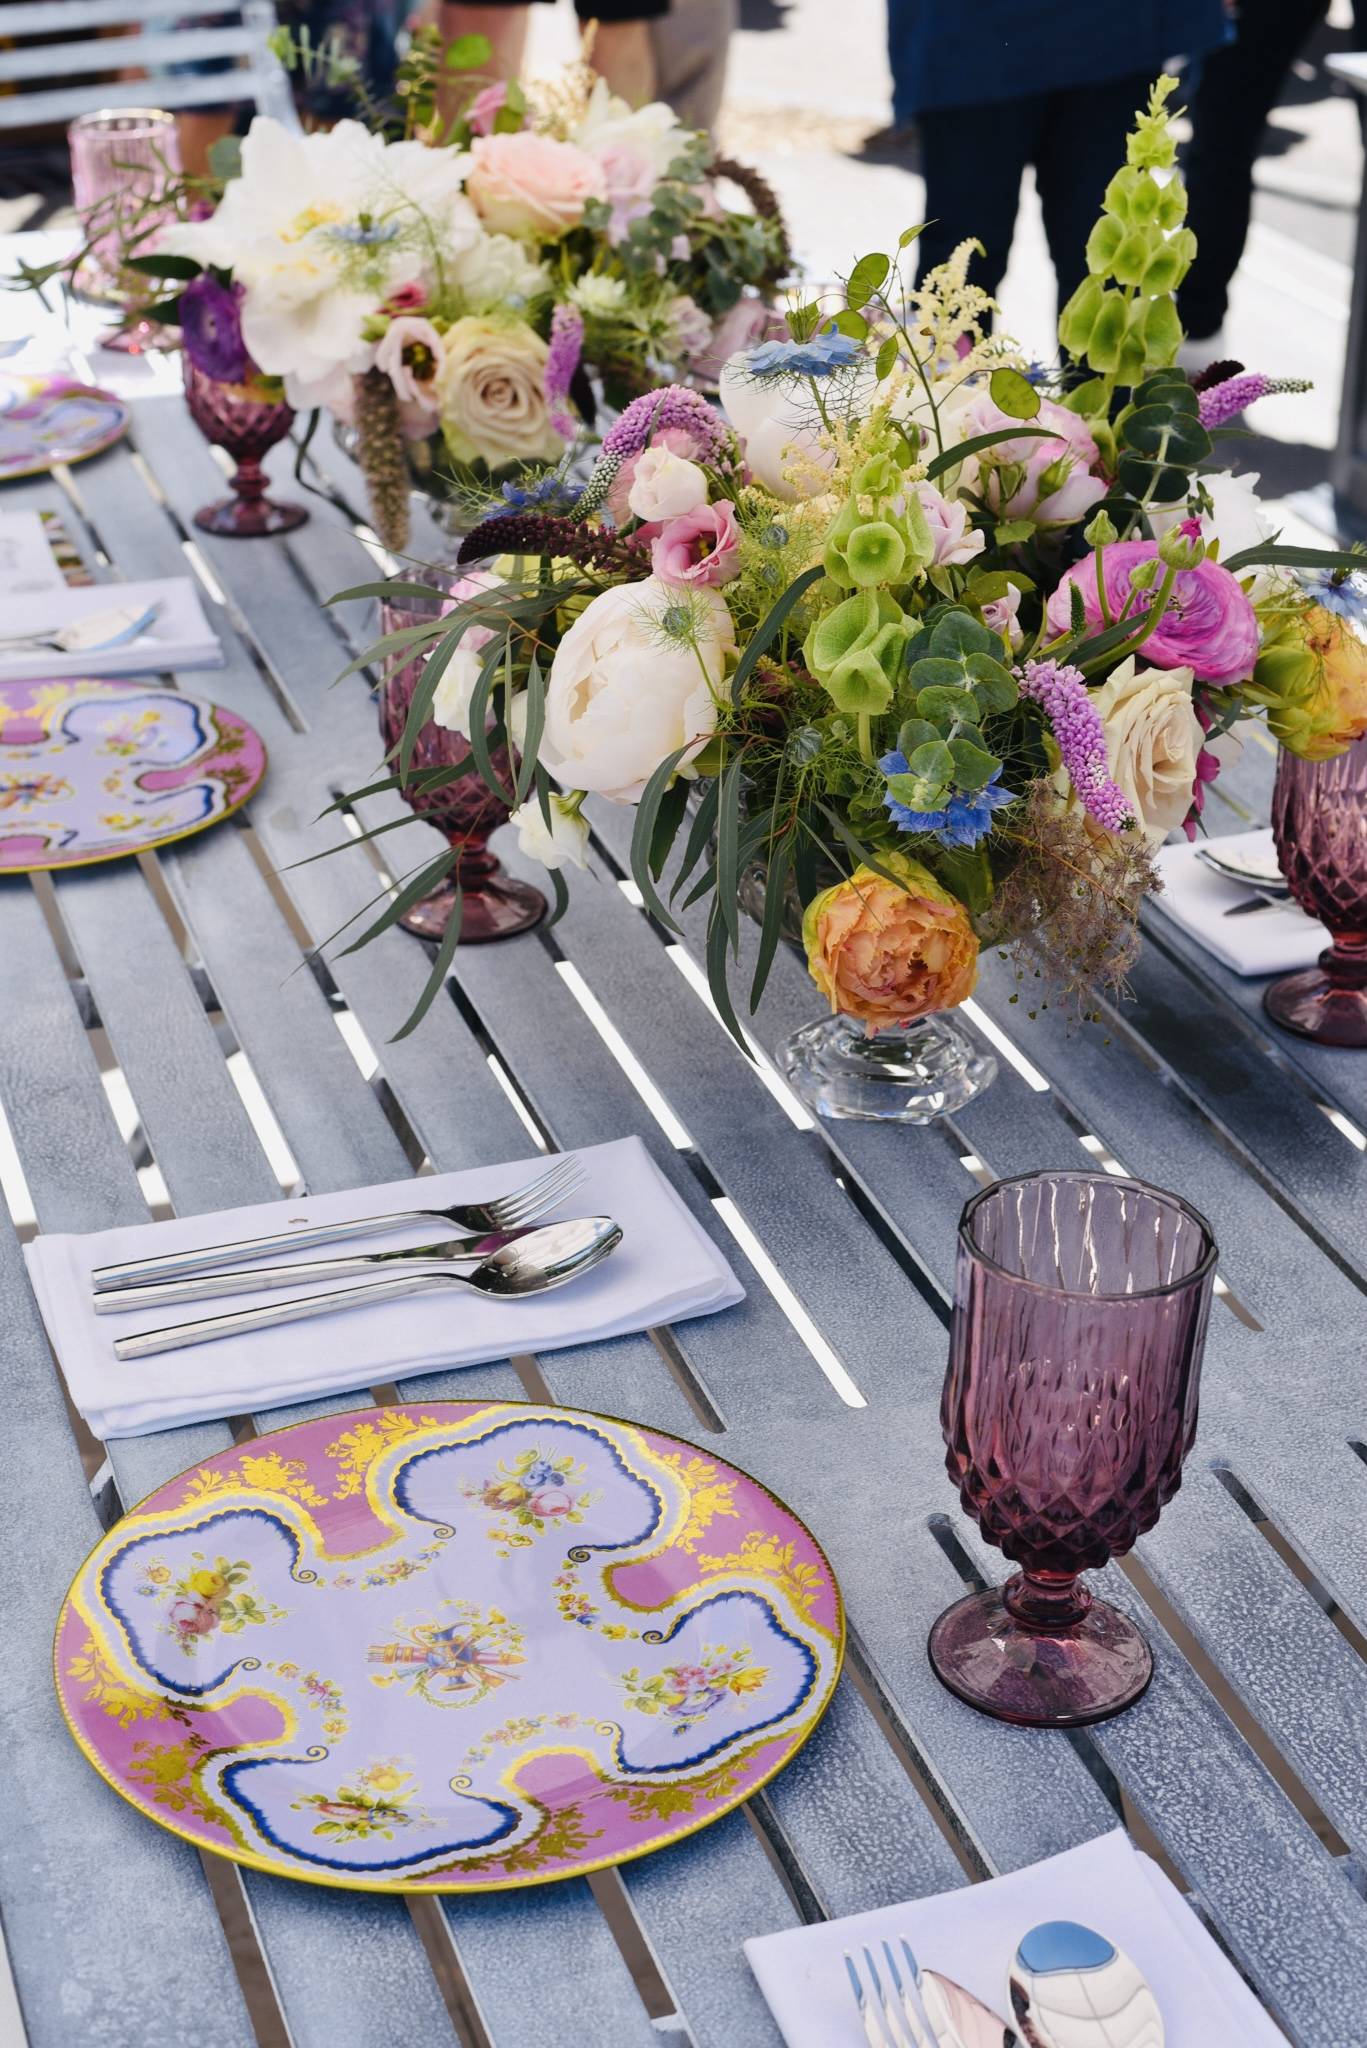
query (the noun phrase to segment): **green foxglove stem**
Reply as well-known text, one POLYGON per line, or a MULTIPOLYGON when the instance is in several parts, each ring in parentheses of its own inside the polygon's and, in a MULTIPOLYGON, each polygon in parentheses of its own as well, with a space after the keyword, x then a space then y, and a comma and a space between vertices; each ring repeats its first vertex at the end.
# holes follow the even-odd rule
POLYGON ((1152 604, 1144 616, 1142 625, 1134 637, 1119 646, 1083 665, 1082 674, 1089 676, 1104 666, 1118 665, 1138 650, 1156 629, 1166 611, 1177 572, 1174 567, 1168 567, 1152 604))

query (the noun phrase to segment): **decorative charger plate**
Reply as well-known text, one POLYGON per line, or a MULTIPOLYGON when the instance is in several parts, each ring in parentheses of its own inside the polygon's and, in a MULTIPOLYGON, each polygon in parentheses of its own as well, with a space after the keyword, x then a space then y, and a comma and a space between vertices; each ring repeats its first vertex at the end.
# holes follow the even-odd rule
POLYGON ((78 680, 0 683, 0 874, 82 866, 124 857, 204 830, 241 807, 258 787, 267 765, 264 742, 239 715, 204 701, 143 683, 78 680))
POLYGON ((73 464, 103 452, 123 436, 129 423, 129 409, 114 393, 58 375, 10 374, 0 375, 0 482, 46 473, 54 463, 73 464))
POLYGON ((64 1713, 80 1749, 122 1797, 172 1832, 245 1865, 330 1886, 402 1892, 475 1892, 556 1880, 636 1857, 710 1824, 769 1781, 810 1737, 832 1695, 844 1650, 843 1606, 828 1561, 805 1527, 755 1480, 691 1445, 640 1426, 575 1411, 513 1403, 443 1402, 319 1418, 227 1451, 161 1488, 110 1530, 76 1576, 57 1627, 55 1676, 64 1713))

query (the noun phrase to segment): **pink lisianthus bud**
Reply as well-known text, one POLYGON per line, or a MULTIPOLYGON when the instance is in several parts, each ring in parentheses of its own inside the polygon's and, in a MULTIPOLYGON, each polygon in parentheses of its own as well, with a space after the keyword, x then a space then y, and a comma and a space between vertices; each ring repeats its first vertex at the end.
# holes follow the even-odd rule
POLYGON ((506 103, 508 90, 506 81, 495 81, 482 88, 468 108, 466 117, 473 132, 483 137, 493 134, 496 119, 506 103))
POLYGON ((721 585, 739 573, 739 535, 733 506, 725 500, 715 505, 705 504, 663 523, 650 542, 652 571, 662 582, 687 587, 721 585))
POLYGON ((419 280, 413 280, 395 287, 385 301, 385 310, 394 316, 415 311, 426 304, 428 295, 426 286, 419 280))

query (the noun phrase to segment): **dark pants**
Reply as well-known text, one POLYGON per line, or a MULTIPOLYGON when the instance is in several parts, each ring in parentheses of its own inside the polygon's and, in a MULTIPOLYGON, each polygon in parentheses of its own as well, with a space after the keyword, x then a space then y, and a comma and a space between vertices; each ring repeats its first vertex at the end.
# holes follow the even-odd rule
POLYGON ((1250 219, 1254 168, 1269 114, 1277 102, 1293 59, 1327 11, 1328 0, 1239 0, 1236 41, 1205 58, 1190 105, 1193 133, 1185 167, 1189 196, 1188 223, 1198 238, 1198 256, 1178 294, 1178 309, 1187 332, 1199 339, 1214 335, 1225 319, 1230 284, 1242 256, 1250 219))
POLYGON ((994 295, 1006 271, 1024 169, 1033 165, 1062 304, 1085 275, 1084 245, 1099 215, 1106 184, 1125 160, 1125 139, 1137 109, 1146 105, 1151 82, 1146 72, 1119 79, 990 104, 924 112, 919 115, 928 225, 918 242, 922 271, 944 261, 961 241, 973 236, 984 244, 986 261, 975 260, 969 276, 994 295))

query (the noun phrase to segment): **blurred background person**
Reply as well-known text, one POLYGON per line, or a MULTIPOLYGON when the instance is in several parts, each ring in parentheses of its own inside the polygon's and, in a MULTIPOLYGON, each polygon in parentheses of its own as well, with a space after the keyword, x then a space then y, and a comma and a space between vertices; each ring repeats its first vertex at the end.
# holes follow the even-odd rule
MULTIPOLYGON (((590 62, 614 91, 635 106, 657 97, 659 70, 651 26, 669 15, 671 0, 575 0, 576 12, 582 23, 597 22, 590 62)), ((489 70, 498 77, 516 77, 522 71, 530 10, 523 0, 444 0, 437 10, 437 23, 445 41, 470 33, 484 34, 492 48, 489 70)))
POLYGON ((1223 0, 1051 0, 889 0, 889 54, 894 86, 893 130, 913 124, 919 131, 927 226, 918 243, 922 272, 945 260, 959 243, 973 236, 985 246, 986 260, 974 264, 973 279, 995 296, 1007 266, 1024 170, 1033 167, 1061 305, 1085 275, 1084 247, 1109 178, 1124 159, 1126 135, 1156 76, 1177 56, 1192 60, 1220 47, 1231 34, 1223 0))

